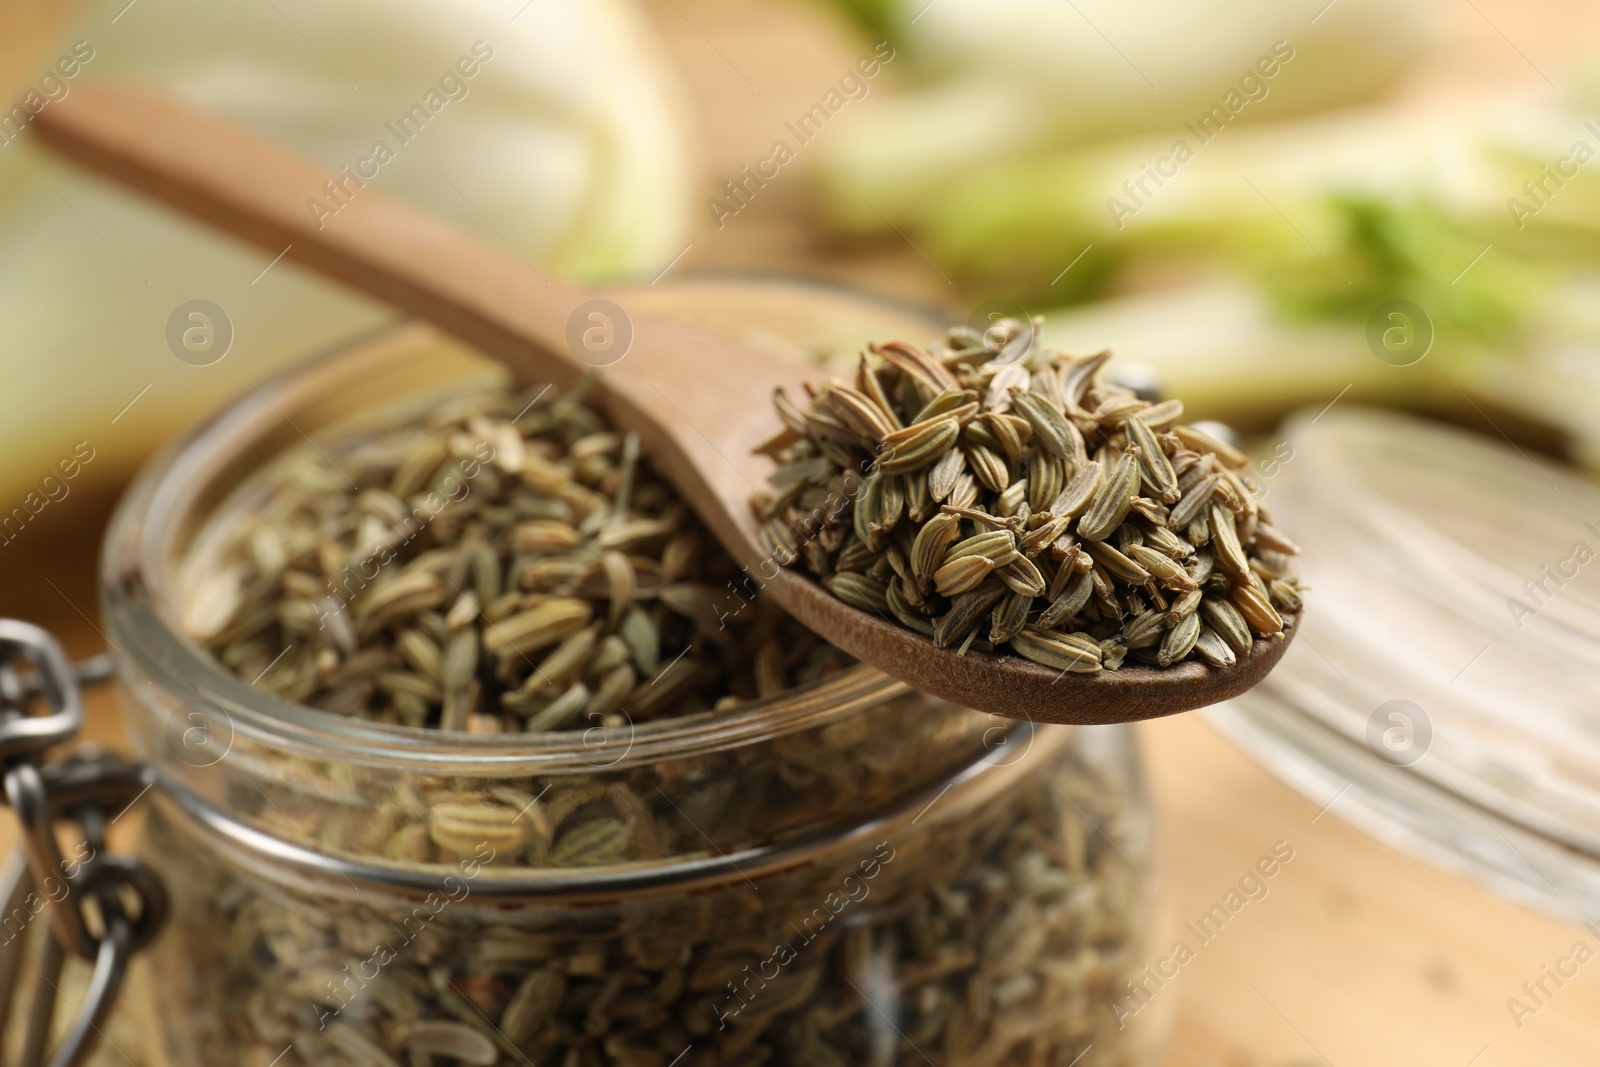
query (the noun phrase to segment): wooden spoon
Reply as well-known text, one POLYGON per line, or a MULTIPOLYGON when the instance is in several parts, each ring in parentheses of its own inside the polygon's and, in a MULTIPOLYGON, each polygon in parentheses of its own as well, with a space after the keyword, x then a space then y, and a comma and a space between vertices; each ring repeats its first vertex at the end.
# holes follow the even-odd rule
POLYGON ((778 567, 761 547, 749 499, 771 466, 751 450, 780 426, 769 399, 778 385, 799 397, 807 371, 675 322, 623 310, 545 276, 535 267, 381 192, 382 178, 333 173, 249 133, 161 96, 128 87, 83 86, 39 114, 33 126, 43 142, 74 161, 238 237, 391 304, 452 334, 507 366, 519 380, 567 387, 598 365, 608 364, 595 399, 615 426, 637 432, 649 461, 675 487, 728 551, 787 612, 849 654, 927 692, 976 709, 1043 722, 1102 723, 1137 720, 1200 707, 1240 694, 1260 680, 1282 655, 1288 640, 1259 641, 1250 655, 1228 670, 1189 661, 1167 669, 1136 667, 1090 674, 1063 673, 1014 656, 937 649, 928 639, 888 620, 843 604, 802 572, 778 567))

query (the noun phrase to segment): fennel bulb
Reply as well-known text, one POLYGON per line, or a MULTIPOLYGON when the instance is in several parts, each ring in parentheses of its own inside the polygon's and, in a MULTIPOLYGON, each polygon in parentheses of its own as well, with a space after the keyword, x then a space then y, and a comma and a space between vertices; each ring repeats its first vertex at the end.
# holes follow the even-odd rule
MULTIPOLYGON (((680 252, 693 208, 677 85, 633 0, 545 0, 529 5, 481 0, 411 0, 218 4, 200 0, 107 0, 92 4, 68 37, 36 61, 43 71, 78 40, 94 51, 65 91, 94 79, 133 80, 161 88, 283 141, 333 167, 358 166, 384 141, 393 156, 366 179, 386 194, 407 197, 550 270, 587 279, 654 272, 680 252)), ((25 132, 0 145, 0 365, 9 386, 0 396, 0 418, 8 460, 0 477, 0 515, 17 505, 79 440, 97 452, 76 483, 124 477, 154 447, 212 408, 290 364, 398 314, 180 218, 44 156, 25 132), (232 324, 233 346, 219 362, 180 359, 168 346, 169 321, 180 306, 200 298, 220 306, 232 324)))
POLYGON ((1178 128, 1204 111, 1254 71, 1256 62, 1282 41, 1296 54, 1291 67, 1257 95, 1246 112, 1250 120, 1277 118, 1370 98, 1391 84, 1436 35, 1434 12, 1425 0, 1340 0, 1319 13, 1325 0, 1287 5, 1269 0, 1165 0, 1135 5, 1098 0, 842 0, 877 34, 887 34, 925 74, 926 85, 880 104, 826 149, 824 168, 836 220, 851 228, 878 228, 882 223, 872 205, 894 218, 924 197, 937 197, 946 179, 959 172, 1068 145, 1178 128))

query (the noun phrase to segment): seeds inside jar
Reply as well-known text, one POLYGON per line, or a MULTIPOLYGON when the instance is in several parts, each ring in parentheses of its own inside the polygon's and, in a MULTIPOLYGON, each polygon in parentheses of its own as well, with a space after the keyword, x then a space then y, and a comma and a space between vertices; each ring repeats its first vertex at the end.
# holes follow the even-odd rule
POLYGON ((270 471, 248 509, 236 516, 217 568, 197 587, 186 617, 191 633, 240 677, 283 698, 364 720, 472 732, 547 731, 687 714, 764 697, 844 668, 851 660, 749 592, 743 575, 639 454, 638 437, 613 432, 578 394, 498 392, 470 396, 436 409, 426 417, 298 453, 270 471))

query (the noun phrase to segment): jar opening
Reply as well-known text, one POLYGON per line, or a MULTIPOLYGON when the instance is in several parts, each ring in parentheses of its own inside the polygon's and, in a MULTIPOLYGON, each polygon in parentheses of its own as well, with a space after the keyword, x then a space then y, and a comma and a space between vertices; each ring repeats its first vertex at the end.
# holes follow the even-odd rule
POLYGON ((739 707, 617 727, 590 726, 542 734, 473 734, 361 721, 277 698, 237 679, 183 630, 179 597, 184 560, 206 534, 207 525, 251 476, 291 447, 326 434, 354 429, 429 398, 492 386, 503 376, 482 359, 418 326, 402 326, 338 348, 263 384, 192 431, 146 467, 120 504, 108 534, 103 561, 102 602, 127 688, 135 697, 152 687, 167 690, 177 706, 208 719, 216 731, 304 754, 327 754, 369 765, 422 767, 441 773, 581 772, 734 745, 811 728, 908 691, 907 687, 864 665, 739 707))

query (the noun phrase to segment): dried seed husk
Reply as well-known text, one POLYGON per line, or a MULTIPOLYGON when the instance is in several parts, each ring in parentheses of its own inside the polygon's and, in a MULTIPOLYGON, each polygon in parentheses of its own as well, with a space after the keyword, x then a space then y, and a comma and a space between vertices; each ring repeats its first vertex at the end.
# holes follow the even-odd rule
POLYGON ((946 563, 937 570, 933 577, 936 590, 942 596, 954 598, 975 589, 984 582, 995 568, 995 562, 986 555, 964 555, 946 563))
POLYGON ((863 480, 853 511, 853 531, 857 539, 864 544, 874 547, 877 543, 877 531, 881 526, 884 504, 882 497, 885 483, 892 477, 879 470, 872 473, 863 480))
POLYGON ((934 642, 939 647, 948 647, 968 636, 1006 592, 1003 586, 994 583, 984 587, 952 596, 950 611, 934 620, 934 642))
POLYGON ((949 389, 937 395, 918 411, 912 420, 913 424, 920 424, 942 417, 954 418, 963 426, 978 415, 980 408, 976 400, 977 394, 971 390, 949 389))
POLYGON ((1088 508, 1079 519, 1077 532, 1084 541, 1100 541, 1112 534, 1125 518, 1138 487, 1140 478, 1138 460, 1132 454, 1124 454, 1117 462, 1110 475, 1099 488, 1088 508))
POLYGON ((1015 593, 1029 598, 1043 595, 1047 587, 1045 579, 1033 562, 1017 552, 1005 564, 996 566, 994 573, 1008 589, 1015 593))
POLYGON ((840 422, 871 443, 876 444, 889 434, 900 428, 892 418, 869 397, 840 383, 834 383, 825 390, 820 399, 827 403, 840 422))
POLYGON ((971 445, 964 449, 968 466, 979 484, 993 492, 1002 492, 1011 480, 1005 459, 1000 454, 981 445, 971 445))
POLYGON ((1183 617, 1197 612, 1204 595, 1197 587, 1184 593, 1168 608, 1167 615, 1169 624, 1174 624, 1183 617))
POLYGON ((420 698, 426 702, 436 702, 441 699, 442 689, 438 681, 412 672, 396 671, 384 671, 377 676, 376 683, 381 690, 392 695, 409 694, 420 698))
POLYGON ((962 473, 957 478, 954 487, 944 502, 949 506, 968 507, 976 502, 978 494, 977 484, 971 473, 962 473))
POLYGON ((434 472, 447 456, 449 451, 448 443, 444 436, 436 433, 428 436, 417 442, 398 466, 388 487, 390 493, 401 500, 407 499, 420 490, 430 481, 434 472))
POLYGON ((824 408, 815 401, 803 411, 803 421, 806 428, 805 434, 813 439, 822 439, 854 446, 861 443, 861 435, 842 420, 829 408, 824 408))
POLYGON ((995 513, 1001 517, 1010 517, 1017 516, 1027 505, 1026 496, 1028 488, 1027 479, 1019 479, 1014 482, 1001 494, 995 503, 995 513))
POLYGON ((1165 587, 1181 591, 1198 590, 1198 585, 1179 564, 1168 555, 1143 545, 1133 545, 1127 549, 1125 555, 1147 571, 1165 587))
POLYGON ((1268 592, 1271 602, 1279 611, 1294 614, 1299 612, 1303 606, 1301 594, 1297 585, 1287 579, 1275 578, 1268 583, 1268 592))
MULTIPOLYGON (((1091 560, 1092 568, 1090 572, 1093 585, 1092 597, 1095 605, 1102 615, 1111 620, 1121 619, 1126 614, 1116 596, 1115 584, 1103 568, 1091 560)), ((1084 558, 1089 558, 1086 553, 1084 558)))
POLYGON ((1041 615, 1039 621, 1040 626, 1045 629, 1056 629, 1079 613, 1088 602, 1093 585, 1090 573, 1084 572, 1071 579, 1064 592, 1053 601, 1041 615))
POLYGON ((1300 552, 1299 546, 1289 539, 1273 526, 1266 522, 1258 522, 1254 531, 1253 544, 1262 549, 1282 553, 1288 555, 1294 555, 1300 552))
POLYGON ((618 635, 629 651, 635 665, 641 673, 652 674, 658 667, 661 653, 659 628, 647 613, 636 607, 625 613, 618 629, 618 635))
POLYGON ((414 1056, 437 1056, 475 1067, 493 1067, 500 1059, 500 1050, 492 1040, 475 1029, 461 1023, 444 1020, 420 1020, 404 1024, 397 1035, 398 1042, 414 1056))
POLYGON ((1025 419, 1032 429, 1034 440, 1046 454, 1061 459, 1072 457, 1074 450, 1071 438, 1073 430, 1065 415, 1057 409, 1044 398, 1035 394, 1023 392, 1013 396, 1012 403, 1015 410, 1025 419))
POLYGON ((1213 504, 1210 509, 1210 520, 1217 566, 1234 580, 1247 580, 1250 573, 1248 559, 1241 545, 1236 531, 1233 513, 1223 506, 1213 504))
POLYGON ((887 587, 886 596, 891 613, 904 625, 931 638, 935 632, 932 621, 918 613, 906 598, 900 583, 890 582, 887 587))
POLYGON ((1032 599, 1030 596, 1013 591, 1004 596, 991 611, 991 628, 988 641, 996 645, 1004 644, 1021 631, 1027 620, 1032 599))
POLYGON ((956 487, 957 481, 966 471, 966 455, 959 449, 950 449, 928 471, 927 482, 930 498, 937 503, 947 499, 956 487))
POLYGON ((482 684, 478 679, 473 678, 463 687, 444 690, 441 711, 439 729, 447 731, 465 731, 472 717, 479 713, 482 693, 482 684))
POLYGON ((865 353, 859 356, 856 373, 856 387, 859 392, 869 398, 893 427, 896 431, 904 426, 892 400, 885 391, 881 377, 870 366, 865 353))
POLYGON ((606 550, 601 553, 601 565, 606 577, 609 605, 607 622, 614 628, 632 603, 637 589, 637 579, 635 569, 626 556, 616 550, 606 550))
POLYGON ((472 680, 478 665, 479 640, 477 631, 473 629, 462 629, 452 635, 443 655, 441 680, 446 689, 459 689, 465 686, 472 680))
POLYGON ((872 568, 880 560, 879 550, 867 543, 853 540, 840 551, 834 561, 834 568, 838 570, 859 571, 864 572, 872 568))
POLYGON ((1061 494, 1066 485, 1065 472, 1065 461, 1042 450, 1035 450, 1029 458, 1027 466, 1027 476, 1024 481, 1027 502, 1034 512, 1046 511, 1061 494))
POLYGON ((336 1020, 325 1028, 324 1038, 340 1055, 344 1061, 373 1065, 371 1067, 400 1067, 399 1063, 385 1052, 369 1035, 352 1023, 336 1020))
POLYGON ((1167 526, 1153 524, 1143 532, 1145 545, 1162 553, 1175 560, 1183 561, 1193 556, 1195 550, 1193 546, 1184 541, 1167 526))
POLYGON ((1230 592, 1230 599, 1248 625, 1261 636, 1268 637, 1281 633, 1283 629, 1283 620, 1264 594, 1257 588, 1247 585, 1235 585, 1230 592))
POLYGON ((1182 495, 1178 487, 1176 475, 1168 458, 1153 433, 1138 415, 1128 415, 1125 426, 1129 442, 1138 449, 1138 461, 1144 477, 1151 487, 1157 499, 1167 504, 1177 503, 1182 495))
POLYGON ((1183 415, 1184 405, 1180 399, 1170 398, 1154 404, 1138 413, 1140 419, 1151 431, 1160 432, 1170 430, 1183 415))
POLYGON ((1234 651, 1224 639, 1212 628, 1202 625, 1196 640, 1193 651, 1210 666, 1222 668, 1232 667, 1236 664, 1237 659, 1234 651))
POLYGON ((908 474, 933 464, 953 449, 960 434, 960 425, 956 419, 946 417, 902 432, 907 435, 903 439, 891 441, 888 437, 884 441, 885 448, 878 458, 878 470, 891 474, 908 474))
POLYGON ((617 861, 627 854, 631 835, 627 823, 618 819, 598 817, 578 825, 560 834, 552 848, 551 863, 557 867, 606 865, 617 861))
POLYGON ((998 565, 1009 561, 1017 550, 1016 536, 1008 529, 1000 528, 978 533, 957 542, 946 551, 944 558, 946 563, 970 556, 983 556, 998 565))
POLYGON ((927 479, 919 473, 904 476, 906 507, 906 516, 913 523, 920 524, 939 511, 939 503, 932 500, 928 490, 927 479))
POLYGON ((663 586, 657 595, 661 603, 676 614, 692 621, 704 632, 721 631, 727 624, 729 619, 736 617, 743 610, 744 602, 728 588, 699 582, 681 582, 663 586))
POLYGON ((1235 515, 1242 514, 1244 507, 1244 500, 1236 483, 1228 476, 1230 472, 1220 469, 1217 473, 1218 480, 1213 492, 1213 501, 1223 506, 1235 515))
POLYGON ((1175 433, 1185 446, 1199 452, 1214 454, 1220 462, 1229 467, 1237 468, 1249 466, 1248 457, 1234 447, 1204 431, 1191 426, 1181 425, 1173 427, 1171 432, 1175 433))
POLYGON ((1133 585, 1143 585, 1151 580, 1151 574, 1137 562, 1105 542, 1085 542, 1082 549, 1101 567, 1111 576, 1133 585))
POLYGON ((1036 557, 1046 548, 1054 544, 1064 536, 1070 524, 1070 519, 1066 517, 1050 517, 1047 512, 1044 516, 1034 516, 1030 522, 1043 518, 1043 522, 1019 538, 1018 547, 1022 554, 1031 558, 1036 557))
POLYGON ((947 551, 959 533, 960 519, 953 514, 939 513, 930 518, 917 533, 909 561, 913 574, 924 581, 931 580, 934 574, 945 561, 947 551))
POLYGON ((839 572, 823 579, 823 584, 839 599, 861 610, 881 613, 888 610, 887 592, 884 583, 867 575, 851 572, 839 572))
POLYGON ((1288 557, 1269 549, 1262 548, 1256 544, 1257 554, 1250 557, 1249 562, 1252 573, 1269 583, 1274 580, 1297 581, 1293 576, 1288 557))
POLYGON ((1064 412, 1069 418, 1092 421, 1088 412, 1082 408, 1081 402, 1090 383, 1111 356, 1110 350, 1106 350, 1091 356, 1077 358, 1068 367, 1057 371, 1061 375, 1064 412))
POLYGON ((1097 642, 1074 635, 1063 635, 1031 629, 1025 629, 1012 638, 1009 646, 1023 657, 1051 668, 1076 673, 1092 673, 1101 669, 1101 651, 1097 642))
POLYGON ((995 443, 1010 465, 1015 466, 1023 462, 1025 444, 1032 435, 1032 431, 1027 422, 1012 415, 992 413, 984 416, 983 422, 989 429, 995 443))
POLYGON ((1222 637, 1237 655, 1243 656, 1249 653, 1253 645, 1253 639, 1246 621, 1240 610, 1228 601, 1207 595, 1201 602, 1200 613, 1206 624, 1222 637))
MULTIPOLYGON (((1008 362, 1003 352, 989 366, 997 368, 989 380, 987 394, 983 402, 985 410, 991 412, 1004 412, 1010 409, 1013 394, 1027 388, 1030 377, 1026 368, 1014 362, 1008 362)), ((1026 340, 1020 337, 1013 340, 1026 340)))
POLYGON ((600 547, 631 551, 643 551, 648 546, 671 535, 676 531, 678 520, 674 517, 660 519, 618 521, 605 526, 599 533, 595 540, 600 547))
MULTIPOLYGON (((1256 491, 1251 487, 1252 483, 1247 472, 1224 469, 1221 473, 1223 479, 1220 484, 1228 487, 1231 500, 1229 507, 1242 519, 1248 519, 1252 527, 1255 522, 1259 521, 1259 508, 1256 491)), ((1241 540, 1245 543, 1249 543, 1251 539, 1250 533, 1241 533, 1241 540)))
POLYGON ((871 530, 879 534, 886 533, 893 529, 903 515, 905 506, 904 483, 902 478, 886 474, 879 474, 882 481, 876 504, 876 512, 870 519, 871 530))
POLYGON ((1077 467, 1072 478, 1048 509, 1055 516, 1076 517, 1088 507, 1101 488, 1103 467, 1096 461, 1087 461, 1077 467))
POLYGON ((1172 509, 1169 516, 1169 525, 1180 529, 1188 526, 1210 503, 1213 492, 1220 479, 1219 475, 1212 474, 1200 479, 1185 491, 1181 499, 1172 509))
MULTIPOLYGON (((586 708, 593 697, 588 687, 581 682, 576 682, 550 702, 530 714, 523 727, 526 733, 540 733, 556 730, 568 725, 586 708)), ((514 704, 513 710, 518 710, 514 704)))
POLYGON ((936 395, 948 390, 959 389, 959 384, 946 368, 920 348, 905 342, 897 341, 870 345, 869 350, 882 357, 891 365, 919 381, 936 395))
POLYGON ((355 616, 362 630, 372 630, 391 620, 431 609, 442 604, 449 592, 448 587, 437 575, 427 572, 415 572, 400 575, 371 588, 356 604, 355 616))
POLYGON ((790 431, 801 437, 807 436, 810 429, 803 411, 790 400, 782 386, 774 390, 773 397, 774 407, 781 420, 790 431))
POLYGON ((1216 471, 1216 457, 1208 452, 1204 454, 1183 448, 1173 457, 1174 467, 1179 473, 1179 489, 1186 494, 1196 484, 1216 471))
POLYGON ((528 1046, 541 1029, 553 1022, 566 994, 567 982, 565 974, 556 966, 543 966, 535 969, 523 979, 507 1004, 500 1018, 499 1026, 509 1041, 520 1048, 528 1046))
POLYGON ((517 811, 495 804, 464 804, 450 803, 436 805, 428 812, 428 834, 439 847, 459 855, 473 855, 482 845, 487 844, 498 852, 512 853, 526 841, 527 826, 516 819, 517 811))
POLYGON ((442 675, 442 653, 438 644, 420 630, 413 628, 401 632, 398 636, 396 642, 407 662, 418 672, 427 678, 437 681, 442 675))
POLYGON ((584 601, 573 598, 550 598, 532 609, 512 616, 490 626, 484 633, 484 649, 494 655, 513 654, 523 656, 557 643, 588 625, 594 615, 590 605, 584 601))
POLYGON ((1156 609, 1149 609, 1138 613, 1122 627, 1121 636, 1129 647, 1147 647, 1160 639, 1160 634, 1168 625, 1167 613, 1156 609))
POLYGON ((1166 633, 1162 640, 1157 664, 1164 667, 1181 661, 1186 658, 1194 647, 1199 635, 1201 624, 1197 615, 1191 614, 1182 617, 1180 621, 1166 633))
POLYGON ((606 671, 590 699, 583 708, 583 716, 595 722, 620 707, 636 686, 637 675, 630 663, 622 663, 606 671))
POLYGON ((570 524, 562 521, 541 519, 518 523, 511 531, 510 544, 516 553, 552 553, 569 551, 583 542, 583 536, 570 524))

